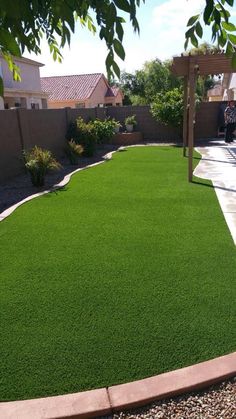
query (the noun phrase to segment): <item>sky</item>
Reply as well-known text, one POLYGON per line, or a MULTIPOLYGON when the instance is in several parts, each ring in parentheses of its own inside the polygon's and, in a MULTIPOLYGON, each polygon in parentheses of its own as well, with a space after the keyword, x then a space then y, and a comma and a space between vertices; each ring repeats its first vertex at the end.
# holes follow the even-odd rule
MULTIPOLYGON (((137 15, 140 27, 140 35, 134 33, 128 18, 124 26, 125 32, 123 44, 126 52, 126 56, 125 61, 117 60, 121 70, 132 72, 141 68, 146 61, 154 60, 156 58, 163 60, 170 58, 174 55, 180 54, 184 49, 184 36, 188 19, 203 9, 206 0, 146 0, 144 5, 143 2, 138 10, 137 15)), ((47 45, 44 41, 42 47, 42 54, 36 56, 32 54, 25 53, 24 56, 45 64, 40 70, 41 76, 63 75, 93 73, 102 73, 106 74, 105 63, 107 52, 105 42, 100 40, 97 33, 94 37, 86 28, 82 28, 78 23, 75 34, 72 35, 70 48, 66 47, 62 50, 63 60, 62 64, 54 62, 47 45)), ((208 29, 204 29, 203 41, 210 41, 210 33, 208 29)), ((236 15, 231 21, 236 21, 236 15)))

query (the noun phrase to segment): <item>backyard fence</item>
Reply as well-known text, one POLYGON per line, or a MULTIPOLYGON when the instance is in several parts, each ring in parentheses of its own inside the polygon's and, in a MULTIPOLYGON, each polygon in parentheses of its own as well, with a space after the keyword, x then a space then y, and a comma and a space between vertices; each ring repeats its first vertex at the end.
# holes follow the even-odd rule
MULTIPOLYGON (((56 157, 60 159, 64 155, 65 139, 66 130, 69 122, 74 120, 80 116, 86 121, 90 118, 95 118, 104 119, 109 116, 123 123, 125 118, 130 115, 136 115, 137 123, 137 130, 142 132, 144 141, 161 142, 172 142, 181 141, 181 136, 179 130, 164 125, 154 120, 150 112, 150 106, 124 106, 120 107, 73 109, 68 108, 60 109, 51 109, 33 110, 21 109, 0 111, 0 183, 23 172, 22 150, 31 148, 35 145, 51 150, 56 157)), ((212 102, 210 103, 202 103, 199 107, 196 115, 195 136, 197 139, 202 138, 209 138, 217 135, 217 122, 219 102, 212 102)))

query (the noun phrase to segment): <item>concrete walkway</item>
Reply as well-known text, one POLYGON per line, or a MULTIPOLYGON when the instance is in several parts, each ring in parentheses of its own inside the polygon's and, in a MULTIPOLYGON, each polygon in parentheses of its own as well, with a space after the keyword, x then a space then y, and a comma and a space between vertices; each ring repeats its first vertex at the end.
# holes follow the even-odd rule
POLYGON ((212 181, 218 199, 226 221, 235 244, 236 246, 236 142, 226 146, 223 141, 218 140, 212 143, 213 145, 206 147, 197 147, 196 150, 202 155, 202 159, 194 171, 194 175, 200 178, 208 179, 212 181))

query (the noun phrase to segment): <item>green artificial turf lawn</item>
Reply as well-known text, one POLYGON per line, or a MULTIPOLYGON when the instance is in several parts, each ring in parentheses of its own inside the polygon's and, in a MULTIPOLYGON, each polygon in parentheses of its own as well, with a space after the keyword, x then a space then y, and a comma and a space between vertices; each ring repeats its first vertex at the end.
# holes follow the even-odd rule
POLYGON ((183 158, 181 148, 167 147, 139 147, 115 154, 111 161, 74 175, 64 190, 35 199, 19 208, 8 218, 0 224, 0 269, 1 283, 0 320, 1 324, 0 357, 0 400, 21 399, 73 392, 135 380, 202 361, 234 351, 236 339, 236 290, 235 283, 236 261, 235 247, 225 222, 213 188, 201 179, 200 184, 187 182, 187 159, 183 158))

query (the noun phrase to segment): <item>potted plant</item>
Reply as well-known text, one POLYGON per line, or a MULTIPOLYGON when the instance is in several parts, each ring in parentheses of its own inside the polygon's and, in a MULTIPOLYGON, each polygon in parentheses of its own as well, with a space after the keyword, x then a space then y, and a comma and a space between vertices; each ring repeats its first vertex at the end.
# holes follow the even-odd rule
POLYGON ((115 134, 119 133, 121 125, 121 124, 118 120, 117 122, 114 118, 113 122, 114 126, 113 124, 114 128, 114 132, 115 134))
POLYGON ((125 125, 127 132, 132 132, 134 128, 137 124, 136 117, 136 115, 131 115, 133 116, 129 116, 125 118, 125 125))

